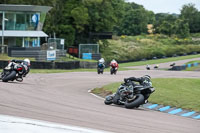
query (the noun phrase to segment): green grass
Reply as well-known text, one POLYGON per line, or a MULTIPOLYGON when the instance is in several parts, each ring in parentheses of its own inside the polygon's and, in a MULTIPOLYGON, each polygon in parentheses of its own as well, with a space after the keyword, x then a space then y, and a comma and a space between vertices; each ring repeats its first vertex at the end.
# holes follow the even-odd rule
MULTIPOLYGON (((98 62, 95 60, 90 60, 82 59, 72 56, 68 54, 66 54, 66 57, 62 57, 56 60, 56 62, 60 62, 73 61, 81 61, 94 62, 98 62)), ((22 60, 26 58, 22 57, 10 57, 6 54, 0 54, 0 60, 10 60, 15 59, 22 60)), ((29 58, 31 62, 32 61, 36 61, 35 58, 29 58)))
MULTIPOLYGON (((159 78, 155 79, 152 79, 153 85, 156 89, 156 91, 150 96, 149 100, 151 103, 155 103, 165 105, 169 105, 173 107, 179 107, 184 109, 193 110, 200 112, 200 101, 199 97, 200 93, 200 79, 189 79, 185 78, 181 79, 175 78, 159 78)), ((101 88, 96 88, 93 92, 97 94, 101 94, 102 90, 109 92, 116 92, 117 89, 121 83, 117 82, 119 83, 114 83, 104 86, 101 88)))
POLYGON ((153 85, 156 89, 156 92, 151 96, 149 100, 153 103, 157 103, 165 105, 169 105, 177 107, 180 107, 184 109, 194 110, 200 112, 200 99, 198 98, 200 93, 200 79, 187 79, 183 78, 183 79, 170 78, 168 79, 153 79, 153 85), (167 86, 166 84, 167 82, 167 86))
POLYGON ((32 69, 31 68, 30 73, 57 73, 72 72, 93 72, 98 70, 95 69, 71 69, 67 70, 63 69, 32 69))
POLYGON ((93 62, 97 62, 97 60, 93 60, 83 59, 78 58, 68 54, 66 54, 66 57, 61 57, 61 58, 56 60, 57 62, 61 62, 72 61, 82 61, 93 62))
MULTIPOLYGON (((72 72, 97 72, 97 69, 95 68, 93 69, 31 69, 30 73, 57 73, 72 72)), ((120 67, 119 71, 131 70, 135 70, 134 69, 122 68, 121 69, 120 67)), ((107 68, 103 71, 105 72, 109 72, 110 70, 110 68, 107 68)), ((1 69, 0 71, 1 73, 1 69)))
MULTIPOLYGON (((6 54, 0 54, 0 60, 13 60, 11 59, 23 60, 26 58, 22 57, 10 57, 6 54)), ((35 58, 30 58, 29 57, 30 61, 35 61, 35 58)))
POLYGON ((187 64, 200 63, 200 60, 194 60, 196 61, 192 61, 185 63, 187 64))
POLYGON ((116 37, 112 39, 102 41, 99 41, 100 48, 102 56, 103 58, 104 56, 105 60, 109 60, 116 59, 117 61, 132 60, 151 59, 154 57, 160 57, 160 58, 164 56, 169 57, 173 56, 174 54, 179 55, 189 54, 193 52, 200 52, 200 41, 194 41, 191 37, 189 38, 179 38, 175 36, 169 37, 165 35, 157 34, 153 34, 155 35, 148 35, 130 36, 126 36, 122 38, 118 37, 116 37))
POLYGON ((151 60, 143 61, 132 62, 126 63, 121 63, 119 64, 121 68, 122 67, 135 66, 137 66, 149 64, 156 64, 169 62, 188 59, 196 58, 200 57, 200 54, 197 55, 191 55, 185 56, 173 57, 162 59, 151 60))
POLYGON ((200 64, 199 66, 189 67, 187 67, 185 71, 200 71, 200 64))

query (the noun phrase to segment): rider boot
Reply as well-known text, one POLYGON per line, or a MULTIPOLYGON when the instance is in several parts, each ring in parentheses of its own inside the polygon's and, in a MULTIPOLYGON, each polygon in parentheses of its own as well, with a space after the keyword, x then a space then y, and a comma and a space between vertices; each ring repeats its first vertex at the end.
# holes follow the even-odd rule
POLYGON ((16 78, 17 81, 22 82, 23 80, 22 75, 18 75, 16 78))

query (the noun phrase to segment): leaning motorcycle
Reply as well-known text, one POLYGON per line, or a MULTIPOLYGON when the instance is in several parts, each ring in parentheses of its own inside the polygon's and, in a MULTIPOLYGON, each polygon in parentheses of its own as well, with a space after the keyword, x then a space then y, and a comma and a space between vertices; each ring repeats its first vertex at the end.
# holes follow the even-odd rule
POLYGON ((10 61, 9 61, 8 65, 4 68, 2 74, 1 72, 0 79, 4 82, 13 81, 15 80, 21 82, 23 81, 23 77, 24 77, 29 73, 30 67, 29 65, 24 62, 18 63, 17 64, 15 60, 13 61, 14 60, 10 61))
POLYGON ((145 100, 146 102, 150 95, 151 94, 155 91, 155 88, 153 87, 146 87, 139 85, 136 84, 129 80, 128 81, 120 85, 117 91, 117 92, 112 95, 110 95, 106 97, 104 102, 106 105, 113 104, 119 105, 123 105, 127 108, 131 109, 132 108, 136 108, 143 104, 145 104, 145 100))

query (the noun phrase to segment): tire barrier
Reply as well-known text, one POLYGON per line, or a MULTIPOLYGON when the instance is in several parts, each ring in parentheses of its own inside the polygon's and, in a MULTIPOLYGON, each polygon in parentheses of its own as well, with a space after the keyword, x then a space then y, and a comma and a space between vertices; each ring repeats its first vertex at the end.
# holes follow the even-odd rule
MULTIPOLYGON (((86 68, 97 68, 97 63, 95 62, 90 62, 80 61, 76 61, 60 62, 46 62, 32 61, 31 64, 31 69, 71 69, 86 68)), ((8 65, 8 61, 0 61, 0 69, 2 69, 8 65)))
POLYGON ((181 66, 173 66, 173 67, 168 70, 170 70, 179 71, 187 69, 185 68, 195 67, 199 65, 200 65, 198 62, 194 62, 196 63, 189 64, 185 64, 181 66))

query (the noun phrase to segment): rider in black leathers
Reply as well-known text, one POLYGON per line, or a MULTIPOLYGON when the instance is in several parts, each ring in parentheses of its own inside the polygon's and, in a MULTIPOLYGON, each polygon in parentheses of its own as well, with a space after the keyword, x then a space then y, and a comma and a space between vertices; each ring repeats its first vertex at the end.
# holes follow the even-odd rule
MULTIPOLYGON (((125 83, 127 83, 128 80, 133 81, 139 82, 139 84, 145 87, 152 87, 151 77, 149 75, 145 75, 145 76, 138 78, 134 77, 124 78, 125 83)), ((147 94, 144 96, 146 100, 147 99, 149 99, 147 98, 151 95, 149 94, 147 94)), ((136 85, 138 85, 133 82, 132 84, 135 86, 136 85)), ((148 101, 145 101, 146 104, 148 101)))
POLYGON ((27 59, 22 60, 18 60, 14 59, 10 61, 16 63, 23 65, 21 66, 23 66, 22 75, 18 75, 20 76, 27 77, 25 76, 29 73, 30 69, 30 60, 26 58, 27 59))

